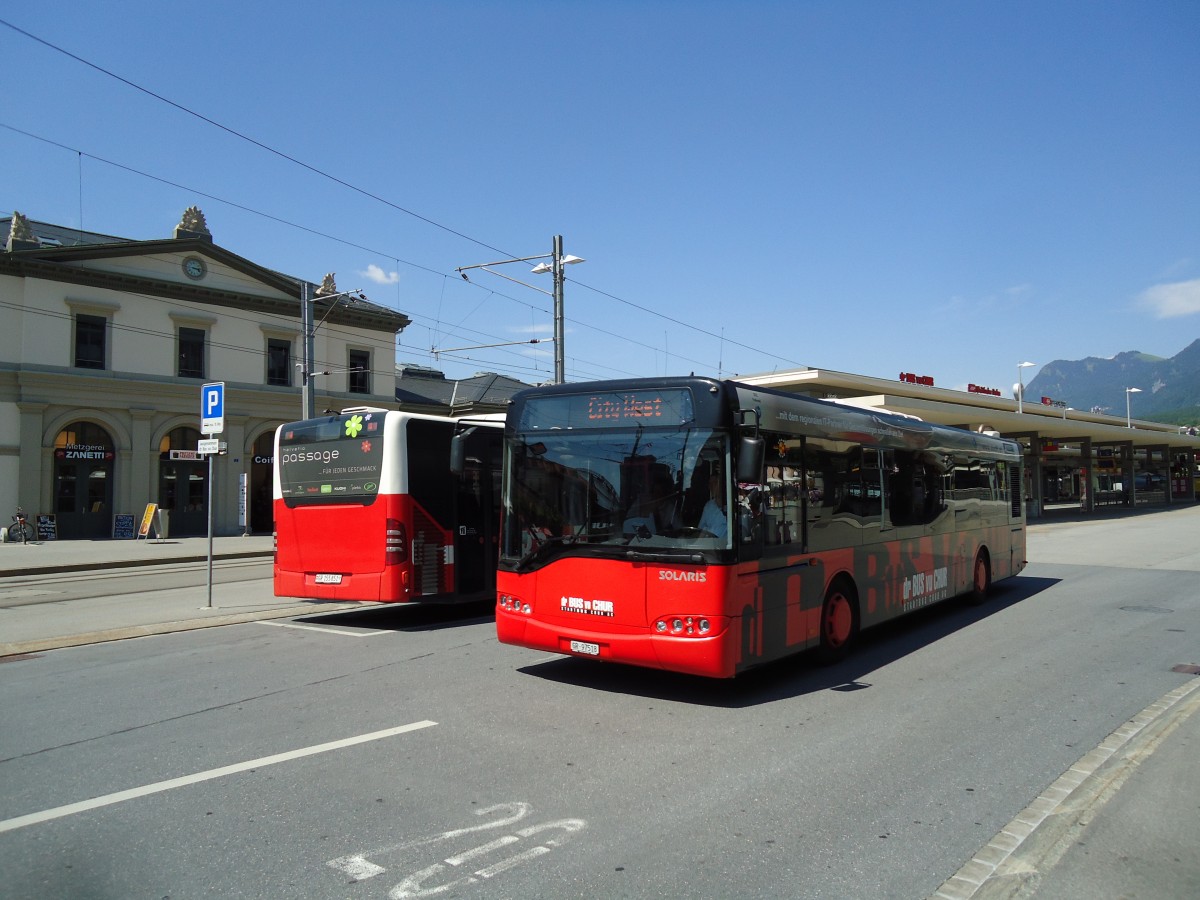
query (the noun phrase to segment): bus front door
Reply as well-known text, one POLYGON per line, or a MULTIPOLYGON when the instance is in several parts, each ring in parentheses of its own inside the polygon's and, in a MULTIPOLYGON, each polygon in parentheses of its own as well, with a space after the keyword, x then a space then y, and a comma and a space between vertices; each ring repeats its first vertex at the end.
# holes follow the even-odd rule
POLYGON ((480 428, 466 438, 466 451, 463 471, 458 477, 455 544, 456 592, 462 595, 494 592, 498 542, 500 499, 500 467, 502 436, 496 429, 480 428))

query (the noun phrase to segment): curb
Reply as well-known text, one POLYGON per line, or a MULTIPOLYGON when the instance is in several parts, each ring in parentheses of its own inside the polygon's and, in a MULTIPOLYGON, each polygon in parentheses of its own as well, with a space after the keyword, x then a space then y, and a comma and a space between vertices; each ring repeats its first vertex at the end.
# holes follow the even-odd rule
MULTIPOLYGON (((40 566, 0 571, 0 578, 49 575, 76 572, 177 564, 182 563, 208 562, 208 554, 200 555, 177 556, 152 560, 143 559, 109 560, 102 562, 74 563, 40 566)), ((213 562, 235 559, 256 558, 269 557, 273 555, 273 550, 213 554, 213 562)))
POLYGON ((356 602, 332 603, 321 600, 319 608, 313 605, 293 606, 248 613, 237 613, 151 624, 130 626, 87 633, 6 643, 0 643, 0 660, 6 657, 25 655, 92 644, 110 642, 134 638, 175 633, 213 627, 289 617, 306 614, 318 614, 355 608, 363 604, 356 602))
POLYGON ((928 900, 1006 900, 1034 895, 1043 873, 1052 869, 1121 786, 1162 741, 1200 707, 1200 678, 1194 679, 1169 692, 1112 733, 1093 750, 1083 756, 1018 815, 954 875, 947 879, 928 900))

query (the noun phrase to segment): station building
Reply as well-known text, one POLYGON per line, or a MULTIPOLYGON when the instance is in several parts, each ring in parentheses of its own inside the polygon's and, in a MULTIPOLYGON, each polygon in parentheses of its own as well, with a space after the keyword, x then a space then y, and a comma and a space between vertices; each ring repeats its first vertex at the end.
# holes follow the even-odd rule
POLYGON ((1196 479, 1200 437, 1184 433, 1176 426, 1077 410, 1051 399, 1008 399, 996 388, 971 385, 969 392, 935 387, 931 378, 904 373, 895 381, 815 368, 804 368, 738 378, 745 382, 867 408, 914 416, 925 421, 996 434, 1020 442, 1025 454, 1025 497, 1028 518, 1036 518, 1059 509, 1092 513, 1109 506, 1137 506, 1194 503, 1197 498, 1196 479))
MULTIPOLYGON (((301 418, 302 280, 272 271, 216 244, 199 209, 186 210, 172 237, 159 240, 132 240, 31 221, 17 213, 0 221, 0 311, 0 524, 6 525, 18 504, 59 539, 108 538, 153 503, 166 513, 161 520, 171 537, 208 533, 208 461, 198 454, 201 385, 217 381, 225 384, 224 453, 214 459, 214 534, 271 532, 272 436, 277 425, 301 418)), ((395 335, 411 322, 407 316, 363 300, 340 299, 332 275, 320 286, 306 286, 317 324, 312 374, 317 409, 364 405, 393 408, 396 402, 395 335)))

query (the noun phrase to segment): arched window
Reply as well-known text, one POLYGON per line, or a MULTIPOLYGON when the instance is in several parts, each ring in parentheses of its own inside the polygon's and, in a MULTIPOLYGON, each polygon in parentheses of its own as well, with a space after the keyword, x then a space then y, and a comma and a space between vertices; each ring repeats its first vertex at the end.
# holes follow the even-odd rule
POLYGON ((113 511, 112 507, 115 454, 114 442, 105 428, 92 422, 76 421, 62 429, 56 437, 54 447, 54 510, 59 538, 105 538, 110 535, 113 511))
POLYGON ((196 428, 181 426, 167 433, 160 442, 159 484, 158 505, 169 517, 168 531, 171 536, 199 535, 207 532, 207 461, 196 453, 201 434, 196 428))

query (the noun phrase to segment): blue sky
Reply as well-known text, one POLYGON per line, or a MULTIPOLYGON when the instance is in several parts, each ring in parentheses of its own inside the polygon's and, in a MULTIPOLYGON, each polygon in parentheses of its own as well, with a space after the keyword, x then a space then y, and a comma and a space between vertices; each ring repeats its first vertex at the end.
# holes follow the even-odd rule
MULTIPOLYGON (((953 389, 973 383, 1010 391, 1018 362, 1114 355, 1127 349, 1171 357, 1200 334, 1200 2, 466 2, 216 3, 16 4, 0 15, 0 53, 7 75, 0 107, 1 212, 138 239, 169 237, 184 207, 199 205, 218 244, 263 265, 318 282, 325 273, 415 320, 401 336, 398 357, 461 376, 487 370, 535 382, 553 375, 552 344, 431 352, 551 336, 550 297, 481 271, 462 281, 455 267, 551 252, 553 234, 587 263, 567 268, 565 353, 567 380, 670 374, 750 374, 807 365, 888 378, 910 371, 953 389)), ((510 264, 499 271, 549 291, 551 279, 510 264)))

